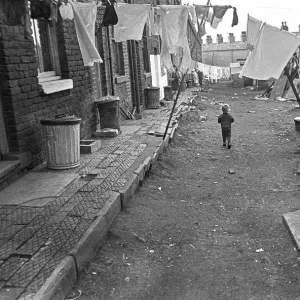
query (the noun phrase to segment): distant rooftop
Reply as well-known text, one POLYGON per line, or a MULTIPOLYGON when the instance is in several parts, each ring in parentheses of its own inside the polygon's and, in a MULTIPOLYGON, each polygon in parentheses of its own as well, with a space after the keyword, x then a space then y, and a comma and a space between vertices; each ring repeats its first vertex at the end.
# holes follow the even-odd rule
POLYGON ((247 41, 244 42, 240 41, 236 41, 238 42, 234 42, 228 43, 229 42, 222 43, 216 44, 218 43, 214 43, 207 45, 208 44, 203 44, 202 46, 202 50, 203 52, 210 51, 219 51, 238 50, 246 50, 247 48, 247 41))

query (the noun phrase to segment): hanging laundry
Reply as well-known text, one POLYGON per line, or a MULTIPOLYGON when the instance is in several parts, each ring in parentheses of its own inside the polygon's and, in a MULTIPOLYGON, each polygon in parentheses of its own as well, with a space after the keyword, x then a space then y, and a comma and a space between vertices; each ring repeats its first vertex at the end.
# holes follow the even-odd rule
POLYGON ((180 62, 175 64, 179 71, 184 72, 188 69, 191 63, 191 58, 189 46, 187 36, 187 24, 189 11, 187 6, 181 5, 161 5, 157 7, 161 10, 162 22, 162 33, 161 38, 162 42, 161 49, 161 61, 164 67, 169 71, 173 72, 174 70, 173 63, 171 58, 171 54, 176 54, 180 55, 180 62))
POLYGON ((190 5, 188 5, 189 11, 190 16, 194 26, 197 30, 198 32, 198 22, 196 13, 195 8, 194 6, 190 5))
POLYGON ((198 35, 199 33, 200 37, 204 36, 207 32, 206 33, 205 23, 205 21, 201 27, 200 27, 198 35))
POLYGON ((230 7, 228 6, 213 6, 213 14, 211 22, 211 27, 214 27, 212 28, 217 29, 218 26, 221 21, 222 21, 225 14, 230 7))
POLYGON ((205 16, 205 21, 209 23, 211 23, 213 19, 213 12, 214 11, 210 10, 209 11, 206 17, 205 16))
POLYGON ((259 33, 262 23, 262 21, 256 19, 248 14, 247 29, 247 48, 251 50, 251 52, 254 48, 254 46, 258 37, 259 33))
POLYGON ((151 34, 154 35, 161 35, 162 33, 162 25, 161 20, 160 9, 156 7, 154 7, 151 9, 150 16, 150 26, 149 24, 151 34))
POLYGON ((114 27, 114 38, 116 42, 120 42, 130 40, 141 40, 145 24, 149 18, 150 12, 150 4, 121 4, 117 3, 115 7, 118 17, 118 23, 114 27))
POLYGON ((43 18, 48 20, 50 18, 51 14, 51 8, 52 0, 44 0, 46 1, 40 0, 31 0, 30 3, 30 10, 31 18, 35 19, 38 18, 43 18))
POLYGON ((239 21, 236 7, 233 7, 233 17, 232 24, 231 26, 233 27, 237 25, 238 25, 238 21, 239 21))
POLYGON ((76 32, 79 43, 80 49, 82 54, 83 60, 85 66, 93 66, 94 62, 103 62, 95 46, 95 25, 97 10, 97 6, 95 2, 89 3, 81 3, 74 1, 68 0, 72 3, 74 17, 75 25, 76 32))
POLYGON ((70 3, 64 4, 66 3, 62 2, 59 8, 60 14, 63 19, 68 19, 72 20, 74 18, 73 11, 72 7, 70 3))
POLYGON ((195 11, 197 18, 201 19, 201 21, 203 17, 205 19, 207 16, 209 11, 209 7, 207 6, 198 5, 194 5, 195 9, 195 11))
POLYGON ((114 7, 115 0, 114 0, 107 1, 107 2, 105 10, 103 17, 102 25, 106 27, 110 25, 116 25, 118 22, 118 17, 114 7))
POLYGON ((293 34, 264 23, 261 29, 253 51, 249 54, 247 59, 240 74, 240 77, 245 76, 253 79, 266 80, 272 77, 278 79, 283 70, 297 48, 300 44, 300 38, 293 34))

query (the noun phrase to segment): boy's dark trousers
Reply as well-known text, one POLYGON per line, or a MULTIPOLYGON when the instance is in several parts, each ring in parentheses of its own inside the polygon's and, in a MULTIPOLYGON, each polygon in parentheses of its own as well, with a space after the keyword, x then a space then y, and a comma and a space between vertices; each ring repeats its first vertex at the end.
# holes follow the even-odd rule
POLYGON ((231 129, 229 128, 222 128, 222 131, 223 145, 227 144, 226 143, 226 141, 228 141, 228 145, 231 145, 231 129))

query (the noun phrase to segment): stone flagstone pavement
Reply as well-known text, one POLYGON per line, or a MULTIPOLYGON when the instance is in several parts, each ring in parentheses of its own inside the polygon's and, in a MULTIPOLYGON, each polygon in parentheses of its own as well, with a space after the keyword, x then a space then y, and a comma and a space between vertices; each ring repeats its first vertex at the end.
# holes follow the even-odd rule
MULTIPOLYGON (((54 299, 62 299, 70 290, 79 273, 86 267, 88 261, 104 239, 107 230, 114 218, 130 198, 140 183, 162 153, 164 148, 172 137, 177 126, 180 116, 189 109, 187 102, 193 98, 197 89, 189 89, 180 96, 166 139, 162 140, 163 135, 173 103, 169 102, 159 109, 143 111, 143 120, 121 121, 122 134, 114 138, 97 140, 101 145, 98 151, 91 154, 81 155, 81 165, 74 169, 54 171, 49 170, 45 167, 38 167, 29 174, 41 181, 44 176, 73 175, 63 189, 57 190, 55 186, 48 188, 52 190, 52 195, 36 195, 39 191, 39 187, 32 191, 32 199, 27 199, 30 191, 26 191, 26 201, 22 202, 22 197, 13 202, 9 193, 9 187, 0 192, 0 300, 9 300, 54 299), (65 274, 60 267, 65 265, 71 266, 65 274), (64 282, 64 275, 67 279, 66 287, 54 282, 64 282), (70 261, 70 257, 75 261, 70 264, 62 264, 70 261)), ((22 182, 22 178, 13 184, 17 187, 22 182)))

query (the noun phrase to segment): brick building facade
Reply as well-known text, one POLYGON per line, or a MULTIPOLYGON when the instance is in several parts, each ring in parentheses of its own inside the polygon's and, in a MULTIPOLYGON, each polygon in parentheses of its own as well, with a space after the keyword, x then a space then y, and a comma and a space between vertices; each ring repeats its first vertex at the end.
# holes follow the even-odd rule
POLYGON ((247 48, 247 37, 246 32, 241 32, 241 41, 236 41, 234 36, 231 32, 228 37, 228 42, 223 42, 223 36, 220 34, 217 35, 217 43, 212 43, 212 39, 211 36, 206 36, 206 43, 203 47, 202 52, 202 59, 205 64, 223 67, 229 67, 231 63, 241 62, 241 63, 245 62, 250 51, 247 48))
MULTIPOLYGON (((45 152, 40 119, 52 118, 59 114, 74 115, 81 118, 80 134, 81 138, 89 138, 97 129, 97 114, 94 102, 108 95, 115 95, 121 98, 120 104, 124 109, 131 110, 139 101, 141 110, 145 108, 144 89, 151 85, 150 54, 159 54, 160 39, 149 35, 149 29, 146 25, 142 41, 129 41, 118 43, 113 42, 113 27, 107 28, 101 25, 102 18, 105 8, 105 1, 99 1, 96 25, 96 46, 104 63, 95 63, 93 67, 84 66, 73 20, 63 19, 58 12, 56 21, 44 22, 31 20, 29 13, 29 0, 0 0, 0 7, 0 158, 8 159, 14 154, 24 160, 23 167, 30 166, 35 166, 45 161, 45 152), (38 30, 45 30, 45 35, 40 35, 38 44, 34 26, 38 26, 38 30), (51 47, 51 52, 48 57, 44 57, 43 47, 51 47), (38 56, 40 51, 43 55, 38 56)), ((122 1, 126 3, 161 5, 181 4, 179 0, 146 0, 122 1)), ((191 39, 196 36, 196 32, 189 28, 191 39)), ((196 52, 199 58, 200 42, 196 52)))

